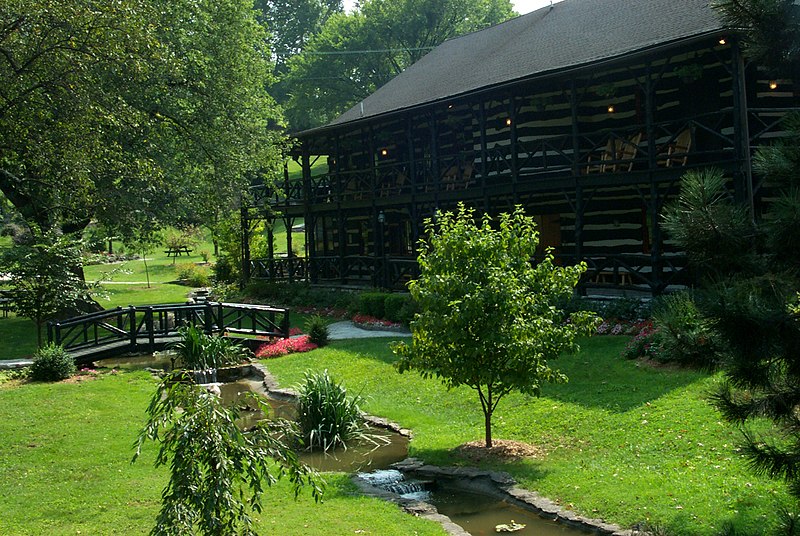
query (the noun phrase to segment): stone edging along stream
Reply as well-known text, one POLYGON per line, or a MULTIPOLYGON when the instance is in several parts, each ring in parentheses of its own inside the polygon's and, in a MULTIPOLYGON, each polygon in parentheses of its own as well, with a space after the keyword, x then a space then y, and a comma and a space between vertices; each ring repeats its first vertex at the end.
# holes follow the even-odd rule
MULTIPOLYGON (((392 465, 402 473, 425 479, 446 480, 451 486, 465 490, 487 494, 566 525, 583 530, 589 533, 613 536, 646 536, 642 532, 622 528, 599 519, 586 518, 564 508, 535 492, 518 487, 515 480, 507 473, 488 471, 466 467, 440 467, 426 464, 412 457, 392 465)), ((421 501, 403 498, 399 495, 379 488, 354 474, 352 480, 363 493, 395 503, 411 514, 438 522, 452 536, 471 536, 463 528, 456 524, 448 517, 439 513, 435 506, 421 501)), ((289 400, 296 398, 297 394, 293 390, 279 388, 276 381, 264 365, 255 363, 249 366, 252 373, 263 378, 263 384, 270 395, 280 399, 289 400)), ((383 418, 366 415, 365 419, 370 425, 391 430, 411 438, 411 431, 383 418)))

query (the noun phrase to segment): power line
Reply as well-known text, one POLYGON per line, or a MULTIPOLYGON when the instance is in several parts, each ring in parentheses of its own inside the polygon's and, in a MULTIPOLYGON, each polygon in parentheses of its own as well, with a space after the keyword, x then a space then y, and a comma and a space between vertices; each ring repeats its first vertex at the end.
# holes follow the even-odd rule
MULTIPOLYGON (((395 48, 387 49, 368 49, 358 50, 336 51, 302 51, 297 54, 319 55, 323 56, 334 55, 351 55, 358 54, 381 53, 407 52, 412 51, 417 51, 432 50, 435 46, 429 46, 427 47, 395 48)), ((285 53, 283 54, 275 54, 278 56, 291 56, 296 54, 285 53)))

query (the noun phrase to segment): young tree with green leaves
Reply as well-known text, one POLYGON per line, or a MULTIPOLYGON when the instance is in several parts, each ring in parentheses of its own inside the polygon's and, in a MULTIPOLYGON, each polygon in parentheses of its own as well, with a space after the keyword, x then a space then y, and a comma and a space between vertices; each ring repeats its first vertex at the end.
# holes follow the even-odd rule
POLYGON ((558 306, 568 300, 586 267, 583 263, 572 266, 556 266, 549 251, 541 262, 532 263, 539 237, 534 221, 519 208, 510 214, 501 214, 496 222, 486 216, 477 223, 473 211, 460 205, 457 212, 437 213, 436 220, 426 220, 427 241, 421 242, 419 255, 420 277, 409 284, 409 289, 420 310, 411 324, 413 337, 411 344, 399 343, 392 347, 399 360, 395 366, 401 372, 416 370, 424 377, 437 377, 449 388, 466 385, 478 393, 484 415, 486 448, 492 446, 492 417, 501 399, 513 390, 538 397, 544 382, 565 382, 567 378, 548 364, 565 352, 577 350, 575 336, 590 333, 596 321, 591 313, 582 312, 569 315, 558 306))
MULTIPOLYGON (((225 407, 219 396, 193 383, 178 371, 162 380, 147 409, 148 419, 137 440, 134 461, 140 456, 144 443, 149 440, 161 443, 154 465, 170 467, 170 479, 162 494, 162 507, 151 535, 178 536, 189 534, 213 536, 256 535, 251 514, 262 512, 262 496, 266 489, 284 476, 288 477, 297 496, 305 486, 309 486, 316 501, 323 493, 320 475, 298 461, 296 454, 277 438, 275 428, 263 422, 251 430, 241 430, 237 424, 239 410, 237 406, 225 407)), ((263 401, 254 396, 247 401, 266 413, 270 409, 263 401)), ((291 432, 285 425, 283 432, 291 432)))
POLYGON ((37 243, 14 246, 6 250, 0 258, 0 272, 7 274, 14 309, 18 315, 29 318, 36 324, 38 346, 42 348, 42 328, 47 321, 87 300, 88 294, 84 281, 78 274, 80 263, 80 247, 73 241, 65 237, 47 234, 37 243))

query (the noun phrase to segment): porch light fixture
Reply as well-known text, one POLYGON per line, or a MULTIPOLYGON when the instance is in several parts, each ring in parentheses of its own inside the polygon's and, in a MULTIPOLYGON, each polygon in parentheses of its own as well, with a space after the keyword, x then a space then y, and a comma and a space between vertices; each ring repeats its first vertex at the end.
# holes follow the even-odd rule
POLYGON ((388 150, 385 148, 384 148, 380 150, 380 155, 384 157, 386 157, 388 154, 388 150))
POLYGON ((777 80, 770 80, 768 84, 769 89, 771 90, 775 90, 778 88, 778 84, 777 80))
POLYGON ((511 126, 512 124, 512 120, 511 118, 507 118, 505 122, 506 126, 511 126))
POLYGON ((726 39, 724 38, 720 38, 718 42, 721 45, 725 45, 726 43, 726 39))
POLYGON ((385 223, 386 219, 385 215, 383 211, 380 211, 377 217, 378 222, 382 225, 385 223))
POLYGON ((609 104, 607 108, 607 112, 610 114, 615 112, 615 108, 613 104, 609 104))

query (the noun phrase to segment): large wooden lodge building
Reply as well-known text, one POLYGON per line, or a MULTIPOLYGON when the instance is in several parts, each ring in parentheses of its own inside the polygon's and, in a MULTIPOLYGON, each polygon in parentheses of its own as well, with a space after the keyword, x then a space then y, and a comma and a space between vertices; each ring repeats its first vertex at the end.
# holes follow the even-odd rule
POLYGON ((461 202, 493 215, 519 204, 538 221, 542 249, 551 246, 561 263, 588 262, 583 288, 637 289, 655 294, 692 281, 682 254, 659 229, 660 213, 665 204, 677 196, 681 177, 687 170, 712 166, 722 169, 730 179, 730 194, 759 216, 767 191, 751 168, 753 148, 781 135, 781 118, 799 105, 798 75, 768 71, 743 59, 738 34, 724 25, 719 13, 705 0, 565 0, 493 27, 445 42, 329 125, 300 133, 294 157, 302 166, 302 179, 285 179, 279 191, 255 187, 256 204, 242 211, 246 224, 265 217, 281 217, 289 227, 304 221, 306 255, 264 259, 251 259, 245 246, 245 268, 253 278, 304 280, 329 285, 359 285, 399 289, 416 273, 415 251, 426 219, 461 202), (279 215, 268 216, 267 205, 279 215))

